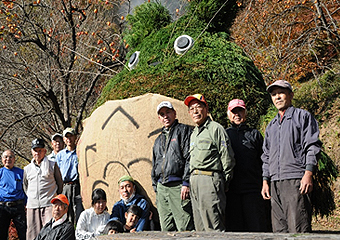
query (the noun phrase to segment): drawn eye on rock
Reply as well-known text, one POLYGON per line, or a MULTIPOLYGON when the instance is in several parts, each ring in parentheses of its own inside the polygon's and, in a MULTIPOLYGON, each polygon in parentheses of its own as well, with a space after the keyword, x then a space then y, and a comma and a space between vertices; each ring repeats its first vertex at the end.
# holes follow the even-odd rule
POLYGON ((93 189, 101 187, 106 191, 109 209, 116 201, 120 200, 118 189, 118 179, 124 175, 129 175, 133 177, 137 183, 137 190, 155 203, 155 194, 153 189, 151 180, 152 158, 152 148, 156 138, 162 130, 162 126, 158 119, 156 111, 157 105, 161 102, 166 100, 172 102, 180 122, 191 125, 193 124, 187 111, 187 108, 182 101, 156 94, 145 94, 145 95, 128 99, 109 101, 96 109, 84 122, 84 128, 81 136, 78 142, 77 151, 79 162, 79 168, 81 188, 81 192, 85 208, 91 207, 91 194, 93 189))

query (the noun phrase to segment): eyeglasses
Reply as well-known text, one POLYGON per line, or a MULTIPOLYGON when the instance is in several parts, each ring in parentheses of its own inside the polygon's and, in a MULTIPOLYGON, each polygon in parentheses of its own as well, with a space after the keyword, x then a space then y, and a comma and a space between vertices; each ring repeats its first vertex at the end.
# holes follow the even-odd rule
POLYGON ((189 112, 192 112, 190 113, 195 112, 195 110, 202 111, 204 107, 205 106, 199 105, 195 105, 197 106, 192 106, 189 108, 189 112))

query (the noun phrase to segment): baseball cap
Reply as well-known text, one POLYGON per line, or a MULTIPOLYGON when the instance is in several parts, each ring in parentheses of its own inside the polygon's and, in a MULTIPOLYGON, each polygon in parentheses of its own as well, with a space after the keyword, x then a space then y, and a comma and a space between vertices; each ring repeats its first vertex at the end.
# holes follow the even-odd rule
POLYGON ((184 104, 187 106, 189 106, 190 102, 195 99, 196 99, 204 103, 205 103, 206 106, 208 106, 208 105, 203 95, 201 94, 196 94, 188 96, 187 96, 184 101, 184 104))
POLYGON ((55 133, 53 136, 52 134, 51 141, 55 139, 56 137, 60 137, 63 138, 63 136, 59 133, 55 133))
POLYGON ((278 80, 276 81, 270 85, 268 86, 266 90, 270 93, 272 90, 272 88, 276 86, 279 87, 283 88, 287 88, 291 91, 293 90, 291 85, 288 81, 282 80, 278 80))
POLYGON ((170 109, 174 109, 172 104, 168 101, 162 101, 157 107, 157 114, 158 114, 160 109, 164 107, 166 107, 170 109))
POLYGON ((234 99, 230 101, 228 105, 228 110, 231 111, 235 108, 238 107, 245 109, 246 109, 246 106, 243 100, 239 99, 234 99))
POLYGON ((73 135, 76 135, 76 133, 74 129, 70 127, 67 127, 63 132, 63 137, 65 137, 67 133, 69 133, 73 135))
POLYGON ((43 139, 39 138, 36 139, 35 138, 32 142, 32 146, 31 147, 32 149, 37 148, 44 148, 45 146, 45 141, 43 139))
POLYGON ((52 205, 55 201, 59 200, 64 203, 68 205, 69 207, 69 202, 66 196, 62 194, 60 194, 56 196, 51 200, 52 205))
POLYGON ((128 175, 125 175, 121 177, 118 181, 118 185, 122 182, 127 181, 131 181, 129 182, 135 183, 133 178, 132 177, 128 175))

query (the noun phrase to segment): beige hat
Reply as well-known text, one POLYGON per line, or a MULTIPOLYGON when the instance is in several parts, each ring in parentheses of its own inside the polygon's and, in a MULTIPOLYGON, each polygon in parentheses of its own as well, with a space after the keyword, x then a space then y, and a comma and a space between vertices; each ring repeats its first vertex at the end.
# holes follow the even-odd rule
POLYGON ((288 81, 282 80, 278 80, 276 81, 270 85, 268 86, 266 90, 270 93, 271 92, 273 87, 276 87, 287 88, 291 91, 292 91, 292 87, 290 83, 288 81))

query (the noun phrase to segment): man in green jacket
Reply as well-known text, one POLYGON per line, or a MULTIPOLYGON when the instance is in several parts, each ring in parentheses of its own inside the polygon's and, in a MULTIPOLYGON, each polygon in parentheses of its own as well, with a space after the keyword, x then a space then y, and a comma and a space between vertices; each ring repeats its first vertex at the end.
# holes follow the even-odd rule
POLYGON ((195 94, 187 97, 183 102, 188 106, 188 110, 191 117, 196 126, 191 136, 190 145, 190 192, 192 203, 195 227, 196 231, 210 231, 214 230, 221 231, 226 231, 225 221, 226 197, 225 193, 228 189, 229 183, 232 177, 232 171, 235 164, 234 154, 230 144, 228 136, 225 130, 219 123, 212 121, 208 114, 208 105, 203 95, 199 94, 195 94))

